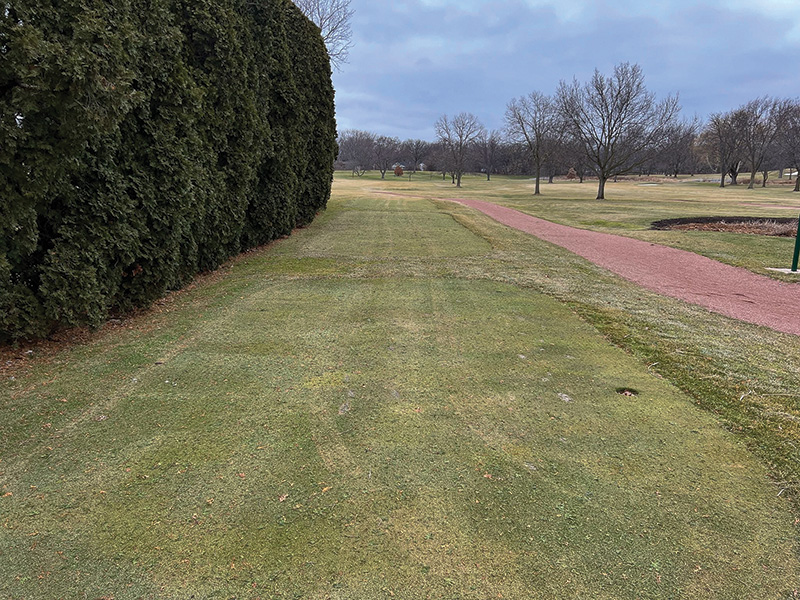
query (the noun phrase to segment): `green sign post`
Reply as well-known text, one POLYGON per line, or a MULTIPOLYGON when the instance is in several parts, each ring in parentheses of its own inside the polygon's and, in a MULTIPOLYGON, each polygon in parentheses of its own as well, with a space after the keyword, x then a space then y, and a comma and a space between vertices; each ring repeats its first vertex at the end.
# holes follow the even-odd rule
POLYGON ((798 232, 796 238, 793 260, 791 270, 793 272, 797 272, 798 268, 798 260, 800 257, 800 218, 798 221, 798 232))

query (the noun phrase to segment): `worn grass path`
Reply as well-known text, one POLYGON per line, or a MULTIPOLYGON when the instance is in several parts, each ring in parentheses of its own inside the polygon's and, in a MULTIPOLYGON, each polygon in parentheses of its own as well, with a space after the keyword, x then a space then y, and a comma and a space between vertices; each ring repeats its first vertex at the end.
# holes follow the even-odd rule
MULTIPOLYGON (((636 358, 613 346, 564 304, 534 289, 564 268, 582 279, 591 266, 458 207, 423 200, 377 199, 356 184, 339 183, 329 210, 308 229, 234 263, 225 277, 181 295, 172 309, 78 348, 39 361, 0 388, 0 596, 11 598, 508 598, 789 598, 800 582, 796 526, 791 506, 769 478, 768 467, 718 421, 636 358)), ((624 302, 629 286, 601 276, 592 285, 610 286, 624 302)))

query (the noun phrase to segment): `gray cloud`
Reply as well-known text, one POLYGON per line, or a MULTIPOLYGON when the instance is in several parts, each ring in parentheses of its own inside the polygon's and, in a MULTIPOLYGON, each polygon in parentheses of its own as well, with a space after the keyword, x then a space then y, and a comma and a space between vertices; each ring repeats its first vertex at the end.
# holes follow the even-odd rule
POLYGON ((433 123, 440 115, 465 111, 477 114, 490 129, 500 127, 507 101, 534 90, 552 94, 560 80, 587 79, 596 68, 606 73, 621 61, 641 64, 649 87, 660 96, 679 92, 685 115, 704 118, 714 111, 728 110, 760 95, 791 97, 800 96, 800 83, 792 72, 800 44, 800 4, 783 0, 761 0, 760 8, 743 0, 702 3, 672 0, 657 2, 566 0, 518 0, 510 2, 431 0, 389 3, 352 0, 354 41, 350 63, 335 75, 339 129, 359 128, 402 137, 433 138, 433 123))

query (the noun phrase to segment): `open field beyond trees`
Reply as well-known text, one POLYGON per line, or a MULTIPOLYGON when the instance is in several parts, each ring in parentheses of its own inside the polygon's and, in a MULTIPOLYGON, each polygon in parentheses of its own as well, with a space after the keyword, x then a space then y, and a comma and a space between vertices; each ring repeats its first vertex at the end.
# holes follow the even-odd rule
POLYGON ((800 339, 743 323, 643 290, 559 248, 507 228, 444 197, 482 197, 549 220, 673 245, 763 273, 766 266, 789 266, 793 240, 714 232, 648 230, 651 221, 692 215, 793 216, 800 200, 785 188, 721 190, 710 184, 609 184, 607 201, 596 201, 594 184, 555 183, 534 199, 530 180, 465 178, 462 190, 427 174, 384 181, 338 174, 327 212, 289 238, 247 254, 156 307, 75 347, 47 352, 40 345, 5 366, 0 397, 0 596, 11 598, 608 598, 791 598, 800 593, 798 494, 800 490, 800 339))

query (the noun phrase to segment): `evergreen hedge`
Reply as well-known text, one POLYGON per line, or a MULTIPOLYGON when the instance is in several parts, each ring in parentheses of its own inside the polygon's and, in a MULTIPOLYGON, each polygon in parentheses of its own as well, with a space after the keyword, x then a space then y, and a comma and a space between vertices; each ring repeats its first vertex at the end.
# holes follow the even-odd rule
POLYGON ((112 311, 143 306, 239 252, 274 239, 310 222, 329 198, 336 147, 333 96, 329 59, 318 29, 288 0, 6 0, 0 23, 0 342, 42 336, 63 325, 101 325, 112 311))

